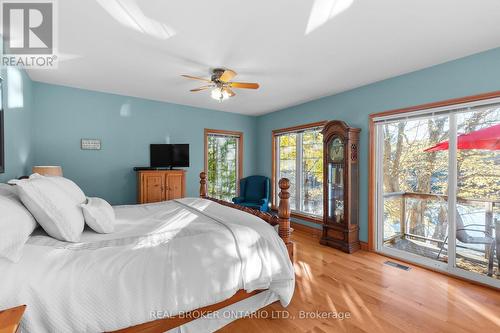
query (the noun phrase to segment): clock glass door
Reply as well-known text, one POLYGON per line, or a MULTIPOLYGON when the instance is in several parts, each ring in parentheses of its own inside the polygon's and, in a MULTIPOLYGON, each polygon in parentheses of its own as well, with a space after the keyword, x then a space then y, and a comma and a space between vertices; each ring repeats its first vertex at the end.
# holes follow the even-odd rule
POLYGON ((344 223, 344 141, 339 137, 334 137, 330 142, 328 148, 328 192, 328 221, 336 223, 344 223))

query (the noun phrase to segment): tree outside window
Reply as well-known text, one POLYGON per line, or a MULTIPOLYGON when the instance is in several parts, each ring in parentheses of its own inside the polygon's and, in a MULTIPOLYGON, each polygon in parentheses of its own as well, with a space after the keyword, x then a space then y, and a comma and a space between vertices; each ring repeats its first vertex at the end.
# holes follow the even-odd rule
MULTIPOLYGON (((299 130, 299 131, 282 133, 275 135, 275 145, 276 153, 274 159, 276 167, 275 181, 285 177, 290 180, 290 207, 292 211, 314 216, 322 216, 323 210, 323 138, 321 132, 322 127, 315 126, 313 127, 299 130)), ((275 187, 275 194, 279 192, 276 182, 275 187)))
POLYGON ((232 198, 238 196, 238 183, 241 171, 241 162, 240 153, 242 137, 241 133, 237 132, 228 132, 216 130, 205 130, 206 150, 206 166, 208 185, 208 196, 231 202, 232 198))

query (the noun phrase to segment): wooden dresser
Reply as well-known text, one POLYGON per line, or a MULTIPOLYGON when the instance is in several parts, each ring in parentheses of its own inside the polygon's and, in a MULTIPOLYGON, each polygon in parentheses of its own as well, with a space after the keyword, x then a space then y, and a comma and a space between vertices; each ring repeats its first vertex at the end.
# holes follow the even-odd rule
POLYGON ((185 196, 186 186, 185 170, 142 170, 137 171, 138 183, 138 203, 142 204, 158 202, 186 197, 185 196))

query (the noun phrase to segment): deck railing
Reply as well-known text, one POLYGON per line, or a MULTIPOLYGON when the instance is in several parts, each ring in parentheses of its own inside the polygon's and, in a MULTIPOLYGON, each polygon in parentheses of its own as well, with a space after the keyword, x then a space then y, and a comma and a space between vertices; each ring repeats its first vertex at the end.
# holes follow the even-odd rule
MULTIPOLYGON (((444 195, 425 193, 403 192, 384 193, 384 200, 389 199, 400 199, 400 233, 386 238, 384 236, 384 242, 394 241, 398 238, 408 238, 406 237, 439 243, 443 243, 443 239, 435 239, 431 237, 419 235, 412 233, 409 227, 409 218, 407 218, 407 199, 428 200, 432 200, 444 202, 447 202, 448 196, 444 195)), ((494 210, 496 207, 500 207, 500 201, 495 201, 484 199, 474 199, 457 197, 457 202, 463 204, 484 204, 484 220, 485 232, 489 235, 498 239, 500 239, 500 219, 494 219, 494 210), (495 235, 492 234, 495 230, 495 235)))

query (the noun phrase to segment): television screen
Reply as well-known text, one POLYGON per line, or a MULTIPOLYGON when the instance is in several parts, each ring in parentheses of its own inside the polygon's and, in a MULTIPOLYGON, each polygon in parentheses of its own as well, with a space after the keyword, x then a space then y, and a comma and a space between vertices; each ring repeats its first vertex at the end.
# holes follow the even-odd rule
POLYGON ((152 168, 180 167, 189 167, 189 144, 150 144, 150 163, 152 168))

